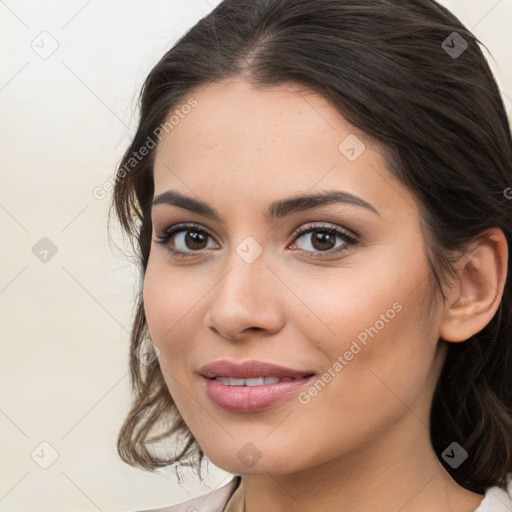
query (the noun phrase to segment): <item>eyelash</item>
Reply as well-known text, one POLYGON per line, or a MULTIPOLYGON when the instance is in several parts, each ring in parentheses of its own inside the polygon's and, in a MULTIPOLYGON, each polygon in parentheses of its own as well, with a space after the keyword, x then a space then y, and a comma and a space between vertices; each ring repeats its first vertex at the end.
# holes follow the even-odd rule
MULTIPOLYGON (((327 233, 337 235, 345 241, 345 245, 335 250, 315 252, 316 256, 310 256, 311 252, 301 249, 295 249, 302 253, 306 253, 308 257, 317 258, 324 258, 353 249, 359 244, 358 239, 354 236, 343 230, 331 224, 327 225, 306 227, 300 227, 294 234, 293 243, 306 233, 315 232, 327 233)), ((208 231, 197 224, 188 224, 182 223, 170 227, 164 230, 159 234, 156 235, 155 243, 166 246, 174 235, 184 231, 190 231, 211 237, 208 231)), ((168 249, 175 257, 182 258, 193 257, 202 251, 182 251, 174 249, 169 246, 168 249)))

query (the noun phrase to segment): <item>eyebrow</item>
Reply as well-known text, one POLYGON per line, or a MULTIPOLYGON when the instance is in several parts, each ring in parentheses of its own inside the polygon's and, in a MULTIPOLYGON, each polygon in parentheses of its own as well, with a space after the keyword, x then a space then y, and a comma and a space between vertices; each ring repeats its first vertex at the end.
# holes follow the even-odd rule
MULTIPOLYGON (((279 219, 289 215, 335 203, 347 204, 363 208, 381 217, 379 212, 372 205, 361 198, 345 191, 332 190, 313 194, 293 196, 285 199, 277 200, 271 203, 264 215, 267 220, 279 219)), ((152 208, 161 204, 176 206, 191 211, 220 222, 225 223, 221 216, 208 203, 182 194, 173 190, 168 190, 157 196, 153 199, 152 208)))

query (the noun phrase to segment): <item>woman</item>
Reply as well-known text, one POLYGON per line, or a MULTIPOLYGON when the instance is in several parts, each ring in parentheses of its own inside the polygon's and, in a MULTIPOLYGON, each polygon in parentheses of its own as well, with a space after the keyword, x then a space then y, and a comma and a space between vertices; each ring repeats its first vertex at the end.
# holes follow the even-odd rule
POLYGON ((149 470, 174 464, 200 464, 204 457, 236 477, 230 484, 207 495, 163 510, 238 511, 460 511, 512 510, 511 489, 506 487, 512 472, 512 314, 508 246, 512 238, 512 142, 507 117, 495 82, 475 37, 450 12, 431 0, 225 0, 186 34, 154 67, 142 88, 140 126, 119 167, 114 194, 114 210, 137 250, 143 281, 132 333, 131 370, 135 394, 133 406, 119 435, 118 450, 124 462, 149 470), (173 452, 163 457, 159 443, 173 452))

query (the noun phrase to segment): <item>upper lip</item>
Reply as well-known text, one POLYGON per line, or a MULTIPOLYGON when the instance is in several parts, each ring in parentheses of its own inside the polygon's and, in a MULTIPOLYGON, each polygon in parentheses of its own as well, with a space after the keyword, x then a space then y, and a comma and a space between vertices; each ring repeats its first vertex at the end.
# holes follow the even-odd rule
POLYGON ((283 378, 289 377, 292 378, 300 378, 315 374, 310 371, 297 370, 271 363, 254 360, 250 360, 238 363, 227 360, 220 360, 202 366, 197 372, 203 376, 209 378, 221 377, 244 378, 272 377, 283 378))

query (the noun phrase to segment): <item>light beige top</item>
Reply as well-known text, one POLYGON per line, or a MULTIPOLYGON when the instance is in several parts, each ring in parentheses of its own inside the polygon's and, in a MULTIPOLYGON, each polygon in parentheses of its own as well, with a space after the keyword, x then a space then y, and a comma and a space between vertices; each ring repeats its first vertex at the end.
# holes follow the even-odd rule
MULTIPOLYGON (((142 511, 145 512, 244 512, 243 478, 237 476, 227 484, 216 490, 183 503, 164 508, 142 511)), ((485 493, 484 499, 474 512, 512 512, 512 474, 509 474, 508 486, 504 489, 497 486, 488 488, 485 493)))
POLYGON ((239 479, 236 477, 227 484, 215 490, 182 503, 162 508, 140 511, 138 512, 232 512, 243 512, 243 488, 238 485, 239 479))

